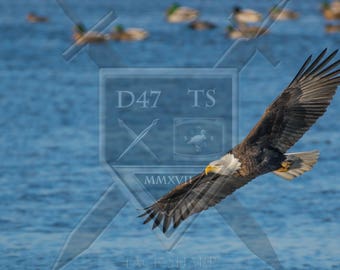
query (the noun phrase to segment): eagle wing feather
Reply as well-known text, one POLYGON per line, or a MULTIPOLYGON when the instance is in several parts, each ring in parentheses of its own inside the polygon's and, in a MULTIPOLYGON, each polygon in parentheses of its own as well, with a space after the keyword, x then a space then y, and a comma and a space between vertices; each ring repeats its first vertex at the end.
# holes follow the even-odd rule
POLYGON ((337 87, 340 83, 339 69, 333 70, 338 67, 340 60, 334 62, 328 65, 337 53, 337 50, 324 59, 327 50, 325 49, 310 65, 311 56, 307 59, 295 77, 289 85, 274 101, 266 110, 260 120, 250 132, 243 142, 247 144, 256 145, 264 148, 269 147, 277 149, 282 153, 286 153, 287 150, 292 147, 326 110, 336 91, 337 87))

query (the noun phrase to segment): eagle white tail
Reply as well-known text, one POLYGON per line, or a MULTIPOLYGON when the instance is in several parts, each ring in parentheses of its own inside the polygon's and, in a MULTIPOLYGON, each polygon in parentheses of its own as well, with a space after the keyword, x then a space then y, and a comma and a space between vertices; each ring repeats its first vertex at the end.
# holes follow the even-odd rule
POLYGON ((286 180, 292 180, 296 177, 299 176, 308 171, 311 170, 317 161, 319 156, 319 151, 315 150, 314 151, 295 153, 285 153, 286 159, 283 163, 283 168, 278 169, 280 170, 273 171, 273 173, 285 179, 286 180))

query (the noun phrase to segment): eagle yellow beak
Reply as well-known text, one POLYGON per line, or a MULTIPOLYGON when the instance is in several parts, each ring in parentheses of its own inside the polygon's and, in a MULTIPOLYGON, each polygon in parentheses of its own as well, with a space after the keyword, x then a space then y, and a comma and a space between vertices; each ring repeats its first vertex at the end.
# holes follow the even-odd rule
POLYGON ((210 172, 211 172, 215 173, 219 168, 215 166, 208 165, 205 169, 205 173, 206 175, 210 172))

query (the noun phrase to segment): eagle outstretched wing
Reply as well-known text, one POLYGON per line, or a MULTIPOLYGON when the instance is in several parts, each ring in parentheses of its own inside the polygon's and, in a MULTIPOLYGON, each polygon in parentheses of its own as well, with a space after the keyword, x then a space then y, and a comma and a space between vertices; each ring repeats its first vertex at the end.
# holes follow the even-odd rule
POLYGON ((293 146, 326 110, 336 91, 337 87, 340 83, 340 69, 336 69, 340 62, 340 60, 330 63, 336 54, 338 49, 325 58, 324 57, 328 49, 326 49, 310 64, 312 56, 309 56, 295 77, 289 85, 274 101, 266 110, 260 120, 250 132, 243 142, 244 143, 261 147, 270 147, 278 149, 281 153, 285 153, 289 148, 293 146))
MULTIPOLYGON (((241 144, 245 146, 249 145, 255 145, 259 148, 274 148, 284 153, 298 141, 302 136, 326 110, 340 82, 339 69, 336 69, 340 62, 340 60, 330 63, 338 51, 335 51, 324 59, 327 50, 324 50, 310 65, 311 55, 307 60, 289 85, 273 103, 269 106, 260 120, 241 144)), ((232 154, 228 154, 234 162, 228 163, 236 165, 230 167, 230 171, 226 175, 214 174, 205 174, 204 172, 194 177, 189 181, 178 186, 149 207, 145 208, 145 212, 141 216, 146 216, 144 223, 154 220, 153 228, 163 225, 163 232, 167 231, 172 222, 175 229, 184 219, 193 214, 204 210, 215 205, 238 188, 246 184, 250 179, 246 177, 242 177, 236 173, 240 165, 237 158, 232 154)))
POLYGON ((145 212, 139 217, 147 216, 143 224, 145 224, 154 219, 153 229, 162 224, 164 234, 167 230, 172 222, 173 228, 177 228, 179 224, 189 216, 202 211, 216 204, 244 184, 236 174, 234 174, 240 166, 240 163, 231 154, 228 175, 220 175, 212 173, 206 174, 203 172, 200 174, 195 176, 188 181, 177 186, 171 191, 165 195, 149 207, 145 208, 145 212))

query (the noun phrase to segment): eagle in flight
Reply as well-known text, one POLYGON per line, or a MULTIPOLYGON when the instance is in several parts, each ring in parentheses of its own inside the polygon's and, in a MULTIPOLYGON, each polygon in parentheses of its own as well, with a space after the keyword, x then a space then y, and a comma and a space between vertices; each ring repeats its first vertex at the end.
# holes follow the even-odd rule
POLYGON ((314 151, 295 153, 286 153, 293 146, 326 110, 332 99, 340 82, 340 69, 337 69, 340 60, 332 61, 338 50, 326 57, 327 48, 311 63, 312 56, 309 56, 295 77, 285 90, 281 93, 265 111, 260 120, 243 141, 218 160, 213 161, 206 167, 204 171, 185 182, 177 186, 150 206, 144 209, 145 211, 140 217, 145 217, 144 225, 153 219, 153 229, 160 225, 165 234, 171 224, 176 228, 184 220, 191 215, 202 211, 217 204, 226 197, 258 176, 271 172, 287 180, 291 180, 307 171, 311 170, 313 166, 317 161, 319 155, 319 151, 314 151))

